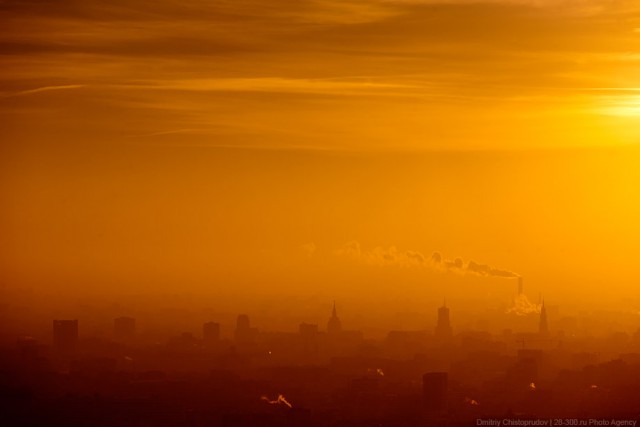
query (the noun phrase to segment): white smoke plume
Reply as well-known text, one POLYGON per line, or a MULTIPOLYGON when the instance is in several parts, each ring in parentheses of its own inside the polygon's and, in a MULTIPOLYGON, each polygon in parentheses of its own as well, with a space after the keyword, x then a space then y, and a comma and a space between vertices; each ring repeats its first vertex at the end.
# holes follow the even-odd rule
POLYGON ((310 242, 300 246, 300 250, 307 256, 305 257, 311 258, 314 254, 315 253, 317 248, 315 244, 316 243, 310 242))
POLYGON ((281 404, 285 405, 289 408, 292 408, 292 406, 286 399, 282 394, 278 394, 277 398, 273 400, 269 399, 267 396, 263 395, 259 398, 269 403, 270 404, 281 404))
POLYGON ((423 254, 416 251, 400 251, 394 246, 387 248, 377 247, 371 250, 362 250, 358 241, 352 241, 347 243, 334 253, 339 256, 349 258, 371 265, 391 266, 392 265, 407 267, 412 267, 426 266, 427 262, 423 254))
POLYGON ((371 265, 390 266, 413 267, 419 267, 432 269, 437 271, 450 272, 458 274, 471 274, 479 276, 510 278, 518 278, 518 274, 510 271, 494 268, 486 264, 481 264, 474 261, 470 261, 465 265, 464 261, 459 257, 452 260, 445 260, 439 252, 434 252, 430 258, 425 257, 421 252, 409 250, 403 251, 398 250, 396 246, 390 246, 389 248, 377 247, 371 250, 363 250, 359 242, 355 241, 350 241, 334 252, 337 256, 349 258, 371 265))
POLYGON ((524 316, 530 314, 539 314, 541 311, 541 305, 539 304, 531 303, 525 294, 518 294, 514 299, 512 305, 506 312, 508 314, 515 314, 519 316, 524 316))

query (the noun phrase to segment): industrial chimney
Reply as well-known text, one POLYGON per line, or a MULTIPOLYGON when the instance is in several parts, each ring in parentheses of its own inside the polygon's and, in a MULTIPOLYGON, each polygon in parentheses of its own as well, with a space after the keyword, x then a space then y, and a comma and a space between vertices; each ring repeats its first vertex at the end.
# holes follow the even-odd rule
POLYGON ((523 294, 523 279, 522 277, 518 277, 518 296, 523 294))

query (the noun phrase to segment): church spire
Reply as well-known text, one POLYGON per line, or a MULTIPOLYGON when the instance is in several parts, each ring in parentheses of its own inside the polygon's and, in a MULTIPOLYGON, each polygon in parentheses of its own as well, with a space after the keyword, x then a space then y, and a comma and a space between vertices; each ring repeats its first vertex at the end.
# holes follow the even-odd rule
POLYGON ((540 316, 539 329, 539 333, 542 334, 547 334, 548 332, 548 322, 547 313, 545 305, 544 298, 542 298, 540 316))
POLYGON ((328 333, 333 334, 340 333, 342 329, 341 321, 340 320, 337 315, 337 312, 335 300, 334 300, 333 304, 332 315, 328 322, 327 329, 328 333))

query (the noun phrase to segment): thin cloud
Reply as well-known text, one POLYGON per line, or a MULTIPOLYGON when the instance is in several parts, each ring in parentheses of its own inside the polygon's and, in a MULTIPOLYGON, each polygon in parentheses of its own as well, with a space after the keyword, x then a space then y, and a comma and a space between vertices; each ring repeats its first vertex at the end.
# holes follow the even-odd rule
POLYGON ((288 78, 274 77, 257 77, 253 78, 222 78, 204 79, 172 80, 153 82, 141 85, 124 85, 124 87, 153 90, 171 90, 205 92, 270 92, 293 93, 324 93, 349 95, 354 93, 365 93, 369 91, 382 91, 392 89, 401 89, 408 90, 418 88, 414 86, 405 84, 351 80, 288 78))
MULTIPOLYGON (((270 2, 247 0, 224 2, 162 0, 153 4, 142 0, 105 2, 94 0, 79 3, 66 0, 54 3, 7 1, 0 3, 0 51, 4 66, 0 73, 0 98, 21 96, 21 118, 45 133, 52 122, 60 129, 108 139, 186 134, 184 144, 203 144, 210 135, 214 145, 255 144, 348 150, 401 148, 425 149, 481 147, 494 148, 555 143, 539 137, 515 138, 540 129, 539 120, 567 120, 556 112, 569 111, 582 119, 584 115, 637 114, 636 108, 594 108, 595 90, 576 97, 566 89, 613 86, 610 61, 632 62, 640 44, 632 14, 633 2, 624 0, 612 2, 498 0, 490 1, 277 0, 270 2), (25 96, 62 90, 53 112, 42 108, 54 100, 25 96), (506 124, 499 134, 485 132, 492 119, 506 124), (66 98, 64 90, 82 87, 77 80, 91 87, 66 98), (88 119, 80 129, 76 120, 80 115, 88 119), (587 5, 597 6, 587 13, 583 10, 587 5), (538 120, 537 113, 551 114, 538 120), (120 122, 116 133, 112 122, 120 122)), ((572 145, 583 139, 576 131, 561 144, 572 145)), ((0 111, 16 111, 11 101, 0 105, 0 111)), ((633 85, 632 76, 619 84, 633 85)))
POLYGON ((186 134, 201 133, 205 133, 208 131, 205 129, 174 129, 176 130, 171 130, 152 132, 143 134, 127 135, 127 137, 132 138, 140 138, 157 136, 177 134, 186 134))
POLYGON ((22 96, 51 91, 55 91, 77 89, 86 87, 86 85, 60 85, 58 86, 46 86, 22 91, 8 94, 5 95, 5 97, 22 96))

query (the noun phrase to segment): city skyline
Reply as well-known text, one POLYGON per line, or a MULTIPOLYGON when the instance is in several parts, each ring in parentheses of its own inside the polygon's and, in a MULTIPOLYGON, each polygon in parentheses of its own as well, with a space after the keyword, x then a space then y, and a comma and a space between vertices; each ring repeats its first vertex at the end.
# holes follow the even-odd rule
POLYGON ((634 0, 159 0, 0 0, 0 420, 17 426, 202 427, 348 427, 477 426, 494 419, 594 425, 607 418, 623 426, 640 420, 640 167, 640 2, 634 0))
POLYGON ((23 335, 10 348, 0 347, 1 359, 15 368, 8 389, 5 380, 0 385, 14 404, 3 411, 8 420, 35 425, 48 417, 49 425, 76 425, 101 418, 116 426, 136 420, 153 425, 163 422, 178 426, 194 423, 225 426, 265 425, 274 426, 356 425, 373 418, 383 425, 422 425, 436 422, 445 425, 471 425, 499 418, 505 423, 544 422, 549 417, 567 417, 593 424, 604 418, 632 426, 637 417, 637 394, 629 395, 640 374, 640 327, 631 335, 572 329, 553 308, 548 319, 544 300, 540 312, 527 314, 536 320, 498 332, 454 328, 456 313, 445 300, 433 314, 431 330, 390 330, 385 337, 373 339, 341 325, 335 300, 325 315, 330 320, 324 330, 314 323, 301 322, 296 332, 262 330, 247 314, 236 315, 234 332, 221 335, 220 318, 203 322, 201 333, 164 331, 162 336, 149 337, 134 317, 122 316, 113 319, 111 334, 95 336, 82 330, 82 320, 53 320, 53 342, 23 335), (34 387, 34 394, 26 394, 14 385, 34 387), (41 409, 31 412, 22 410, 27 404, 41 409), (162 391, 162 396, 147 394, 162 391))

